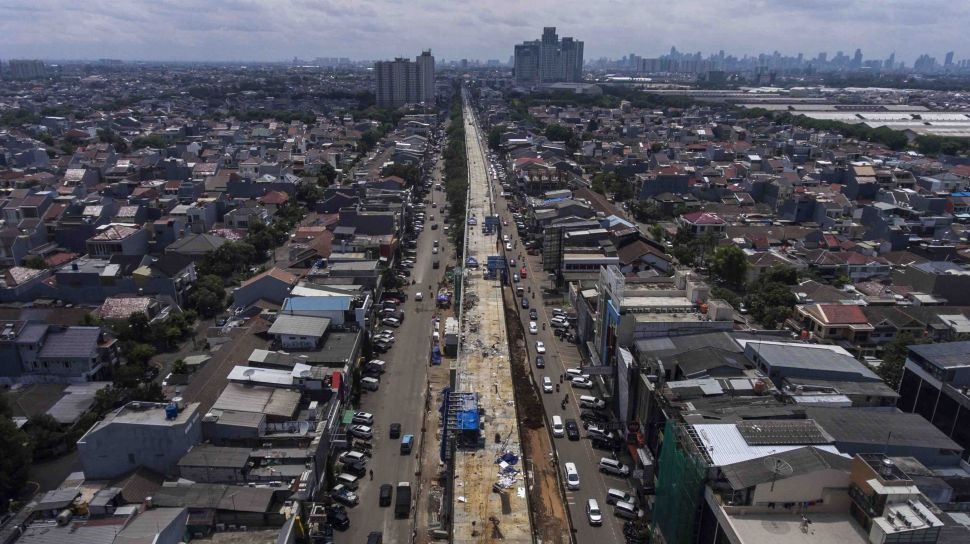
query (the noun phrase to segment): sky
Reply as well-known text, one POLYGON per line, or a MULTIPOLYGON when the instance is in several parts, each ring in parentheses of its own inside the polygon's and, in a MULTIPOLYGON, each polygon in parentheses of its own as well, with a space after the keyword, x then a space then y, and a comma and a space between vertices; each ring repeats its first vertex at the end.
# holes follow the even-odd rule
POLYGON ((957 59, 970 57, 964 30, 970 27, 970 10, 962 0, 482 0, 261 0, 0 0, 0 58, 165 60, 170 61, 276 61, 333 56, 362 60, 412 56, 429 47, 437 59, 509 59, 515 43, 538 38, 544 26, 556 26, 560 36, 572 36, 585 42, 585 58, 620 57, 632 52, 645 57, 659 56, 675 45, 680 51, 710 53, 720 50, 737 55, 778 52, 814 57, 819 51, 852 53, 860 47, 865 57, 884 59, 892 52, 908 63, 926 51, 942 62, 945 52, 955 50, 957 59))

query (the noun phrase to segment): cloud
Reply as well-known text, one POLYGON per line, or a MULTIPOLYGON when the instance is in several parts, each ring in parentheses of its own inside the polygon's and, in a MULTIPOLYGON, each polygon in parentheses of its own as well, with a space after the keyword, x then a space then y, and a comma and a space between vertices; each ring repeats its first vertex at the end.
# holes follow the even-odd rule
POLYGON ((960 59, 970 55, 961 36, 970 23, 970 10, 952 0, 615 0, 491 0, 483 3, 440 0, 131 0, 4 0, 0 5, 0 35, 4 36, 4 56, 60 59, 109 57, 156 60, 284 60, 292 57, 343 56, 359 59, 387 58, 431 48, 438 58, 508 58, 515 43, 538 38, 544 26, 557 26, 560 35, 584 40, 586 58, 617 57, 632 52, 645 56, 659 55, 675 45, 679 50, 710 52, 722 50, 738 55, 777 51, 788 54, 863 50, 867 58, 882 58, 894 51, 909 61, 925 51, 937 56, 954 49, 960 59))

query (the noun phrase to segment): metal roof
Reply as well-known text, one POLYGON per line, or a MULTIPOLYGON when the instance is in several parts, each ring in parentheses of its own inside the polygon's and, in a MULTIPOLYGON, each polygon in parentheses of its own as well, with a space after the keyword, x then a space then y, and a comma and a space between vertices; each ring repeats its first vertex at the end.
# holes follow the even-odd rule
POLYGON ((813 447, 808 446, 763 457, 724 466, 720 469, 734 490, 740 490, 763 483, 830 469, 842 470, 848 473, 851 468, 851 459, 813 447))
POLYGON ((331 321, 329 318, 319 317, 301 316, 286 314, 279 314, 268 331, 271 334, 278 334, 299 336, 322 337, 326 331, 331 321))
POLYGON ((195 466, 208 467, 243 468, 249 460, 250 448, 213 446, 206 444, 193 446, 178 462, 178 467, 191 467, 195 466))
POLYGON ((90 358, 96 350, 101 331, 101 327, 86 327, 74 326, 61 331, 49 330, 47 336, 39 354, 40 358, 90 358))

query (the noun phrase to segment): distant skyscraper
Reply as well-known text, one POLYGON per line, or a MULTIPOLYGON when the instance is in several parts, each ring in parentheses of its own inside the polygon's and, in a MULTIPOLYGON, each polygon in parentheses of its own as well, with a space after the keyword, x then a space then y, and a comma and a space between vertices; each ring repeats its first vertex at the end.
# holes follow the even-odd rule
POLYGON ((861 67, 863 60, 863 56, 861 50, 857 48, 855 52, 852 60, 851 67, 857 69, 861 67))
POLYGON ((46 77, 47 71, 45 63, 40 60, 24 60, 10 59, 9 64, 8 77, 12 79, 33 79, 46 77))
POLYGON ((568 37, 559 40, 555 27, 545 27, 541 40, 529 41, 516 45, 514 52, 514 72, 516 83, 530 85, 558 82, 576 82, 582 80, 583 66, 583 52, 584 42, 568 37))
POLYGON ((885 62, 884 68, 888 70, 892 70, 895 69, 895 52, 892 52, 885 62))
POLYGON ((430 104, 434 102, 435 61, 430 51, 425 51, 413 62, 404 58, 398 58, 392 61, 379 61, 374 64, 374 71, 377 84, 376 101, 378 107, 389 108, 398 108, 406 104, 419 103, 430 104))
POLYGON ((951 67, 953 64, 954 53, 955 52, 951 51, 946 53, 944 63, 944 67, 947 68, 951 67))

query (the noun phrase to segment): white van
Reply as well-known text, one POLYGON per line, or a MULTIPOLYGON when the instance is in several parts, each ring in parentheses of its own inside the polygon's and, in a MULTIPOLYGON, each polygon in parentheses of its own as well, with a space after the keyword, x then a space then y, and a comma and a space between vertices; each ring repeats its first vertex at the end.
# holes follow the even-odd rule
POLYGON ((606 405, 605 401, 593 396, 583 395, 579 397, 579 403, 582 408, 587 408, 599 410, 604 409, 606 405))
POLYGON ((358 478, 352 474, 346 473, 340 473, 336 478, 336 483, 343 485, 349 489, 356 491, 359 486, 358 478))
POLYGON ((553 437, 560 438, 565 436, 565 430, 562 419, 559 415, 554 415, 552 419, 553 437))
POLYGON ((369 376, 361 378, 361 387, 366 390, 373 391, 378 391, 380 383, 378 379, 369 376))
POLYGON ((580 489, 580 478, 575 464, 571 462, 567 462, 564 466, 565 470, 566 487, 570 490, 576 490, 580 489))

